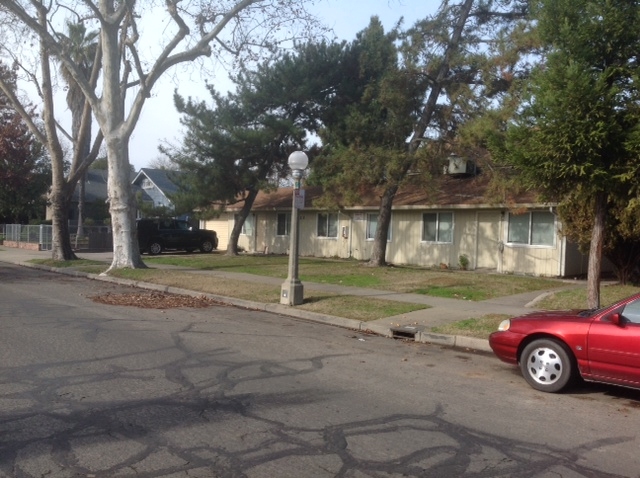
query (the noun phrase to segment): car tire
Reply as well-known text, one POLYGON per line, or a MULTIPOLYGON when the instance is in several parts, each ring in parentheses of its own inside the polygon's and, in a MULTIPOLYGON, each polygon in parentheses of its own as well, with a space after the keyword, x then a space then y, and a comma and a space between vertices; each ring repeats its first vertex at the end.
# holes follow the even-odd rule
POLYGON ((147 248, 148 253, 151 255, 156 255, 160 254, 163 250, 163 248, 162 244, 158 241, 153 241, 151 242, 150 242, 147 248))
POLYGON ((573 380, 575 373, 574 359, 564 343, 551 339, 539 339, 533 341, 524 348, 520 357, 520 368, 523 376, 530 386, 537 390, 550 393, 556 393, 566 388, 573 380))
POLYGON ((213 251, 214 247, 214 245, 212 241, 207 239, 207 240, 202 241, 200 247, 200 251, 203 253, 209 253, 213 251))

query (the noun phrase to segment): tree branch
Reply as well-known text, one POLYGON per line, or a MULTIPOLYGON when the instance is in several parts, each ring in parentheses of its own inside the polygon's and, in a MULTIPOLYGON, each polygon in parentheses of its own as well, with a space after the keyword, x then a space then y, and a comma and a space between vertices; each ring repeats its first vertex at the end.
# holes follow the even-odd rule
MULTIPOLYGON (((190 31, 178 13, 176 1, 168 1, 168 7, 169 13, 179 28, 178 32, 161 52, 145 79, 146 87, 150 90, 163 73, 172 67, 178 64, 192 61, 202 56, 209 56, 211 52, 210 43, 219 36, 228 23, 246 8, 264 0, 242 0, 234 5, 232 9, 225 13, 212 30, 204 34, 200 40, 191 48, 174 55, 170 55, 190 31)), ((137 94, 125 126, 125 130, 131 133, 140 115, 146 93, 141 89, 137 94)))
POLYGON ((41 144, 46 144, 46 136, 38 128, 34 122, 31 115, 29 113, 2 76, 0 76, 0 89, 4 95, 9 101, 11 105, 18 113, 25 122, 31 132, 41 144))
MULTIPOLYGON (((98 106, 98 99, 94 92, 90 87, 84 76, 80 73, 75 63, 71 59, 56 39, 51 35, 46 26, 46 20, 41 24, 20 5, 14 1, 0 0, 0 4, 19 19, 26 26, 38 36, 50 55, 54 55, 65 65, 74 81, 78 84, 89 101, 96 107, 98 106)), ((43 7, 41 3, 35 0, 31 0, 31 3, 37 11, 46 14, 47 10, 43 7)))

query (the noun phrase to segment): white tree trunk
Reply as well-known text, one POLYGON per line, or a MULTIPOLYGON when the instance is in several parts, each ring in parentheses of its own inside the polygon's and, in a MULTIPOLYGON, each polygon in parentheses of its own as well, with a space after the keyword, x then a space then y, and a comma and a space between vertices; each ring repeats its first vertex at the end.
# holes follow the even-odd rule
POLYGON ((113 261, 106 274, 112 269, 125 268, 141 268, 146 267, 141 259, 137 241, 135 218, 136 205, 131 185, 130 170, 130 164, 128 158, 128 142, 119 138, 107 138, 108 174, 108 200, 112 224, 113 242, 113 261))

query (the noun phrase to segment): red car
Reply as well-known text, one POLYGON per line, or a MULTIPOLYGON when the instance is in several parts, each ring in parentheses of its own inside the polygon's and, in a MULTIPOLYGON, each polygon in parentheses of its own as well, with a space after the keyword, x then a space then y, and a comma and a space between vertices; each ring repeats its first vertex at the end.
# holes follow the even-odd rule
POLYGON ((497 331, 490 335, 489 342, 493 351, 502 361, 519 366, 526 381, 535 389, 546 392, 559 392, 580 375, 584 380, 625 386, 640 389, 640 293, 607 307, 595 310, 537 312, 503 321, 497 331))

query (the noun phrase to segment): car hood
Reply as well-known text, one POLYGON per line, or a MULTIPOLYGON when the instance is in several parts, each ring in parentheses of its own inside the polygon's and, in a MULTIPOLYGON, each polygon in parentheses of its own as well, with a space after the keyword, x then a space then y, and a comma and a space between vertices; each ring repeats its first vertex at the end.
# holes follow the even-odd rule
POLYGON ((546 330, 555 330, 562 324, 588 324, 594 320, 594 315, 588 311, 582 310, 566 310, 562 311, 545 311, 533 312, 529 314, 512 318, 509 331, 516 332, 530 333, 535 330, 539 331, 546 330))
POLYGON ((542 311, 537 311, 521 316, 515 317, 511 320, 518 319, 528 319, 543 320, 547 319, 552 320, 557 320, 558 318, 579 319, 589 319, 591 316, 587 310, 581 309, 576 309, 574 310, 564 310, 542 311))

